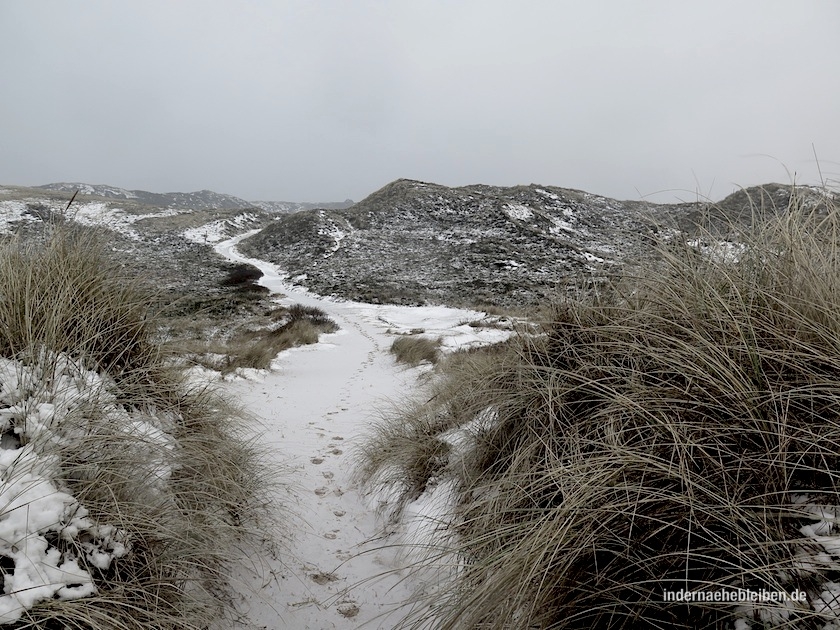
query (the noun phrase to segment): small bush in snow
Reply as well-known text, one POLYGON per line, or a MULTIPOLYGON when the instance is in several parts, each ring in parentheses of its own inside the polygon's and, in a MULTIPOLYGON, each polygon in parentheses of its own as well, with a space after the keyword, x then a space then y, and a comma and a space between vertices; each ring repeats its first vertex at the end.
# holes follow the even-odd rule
POLYGON ((288 308, 288 318, 290 322, 303 320, 312 323, 313 325, 331 327, 336 325, 321 308, 311 306, 307 306, 299 304, 294 304, 288 308))
POLYGON ((181 352, 197 363, 207 368, 227 374, 242 368, 269 369, 273 360, 280 352, 297 346, 317 343, 321 334, 335 332, 339 327, 322 309, 295 304, 289 307, 278 307, 264 318, 256 318, 223 340, 214 341, 198 340, 190 344, 180 343, 181 352))
POLYGON ((415 366, 425 361, 433 364, 437 362, 438 358, 438 350, 440 346, 440 341, 418 336, 401 336, 392 343, 390 350, 395 356, 397 361, 409 364, 415 366))

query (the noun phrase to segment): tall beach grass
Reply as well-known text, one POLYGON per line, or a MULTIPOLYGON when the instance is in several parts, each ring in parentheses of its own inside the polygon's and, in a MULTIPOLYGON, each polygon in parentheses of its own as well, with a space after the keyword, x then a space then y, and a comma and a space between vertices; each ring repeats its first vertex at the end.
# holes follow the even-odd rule
POLYGON ((835 534, 840 491, 840 214, 832 196, 795 193, 788 208, 755 208, 752 226, 733 225, 728 236, 716 230, 671 236, 640 272, 553 305, 541 335, 522 336, 504 346, 454 358, 431 399, 382 424, 374 433, 361 468, 373 483, 403 468, 405 492, 415 494, 444 476, 455 477, 459 493, 448 527, 458 544, 440 551, 434 561, 454 566, 455 582, 431 597, 432 612, 406 620, 405 627, 474 628, 681 628, 838 627, 840 601, 833 601, 840 572, 839 546, 820 536, 835 534), (734 590, 808 593, 808 601, 732 604, 663 602, 665 592, 734 590))
MULTIPOLYGON (((70 361, 77 375, 100 375, 99 386, 51 427, 52 440, 30 445, 40 454, 57 462, 57 486, 74 497, 96 523, 106 523, 119 532, 129 551, 103 567, 84 562, 85 540, 62 539, 50 541, 91 573, 97 592, 79 599, 47 599, 26 610, 12 628, 203 629, 234 614, 228 598, 228 574, 238 549, 261 540, 268 523, 256 520, 266 505, 267 473, 258 448, 245 437, 245 416, 211 391, 193 388, 171 369, 156 340, 157 310, 154 297, 115 260, 108 256, 107 243, 98 233, 65 221, 46 225, 38 238, 10 237, 0 245, 0 355, 40 374, 44 389, 59 381, 58 370, 70 361)), ((4 561, 3 574, 12 570, 4 561)))

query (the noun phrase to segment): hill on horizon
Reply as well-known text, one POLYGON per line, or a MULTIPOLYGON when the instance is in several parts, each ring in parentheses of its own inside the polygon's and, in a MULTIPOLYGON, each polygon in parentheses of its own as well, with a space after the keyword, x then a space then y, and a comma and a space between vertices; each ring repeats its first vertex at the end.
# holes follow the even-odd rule
POLYGON ((730 223, 747 224, 755 208, 776 209, 786 208, 792 191, 788 185, 770 184, 737 192, 718 203, 701 202, 665 204, 617 200, 578 190, 535 184, 506 187, 475 185, 454 188, 401 178, 384 186, 348 209, 314 209, 283 216, 239 244, 240 250, 249 256, 274 262, 296 281, 317 293, 361 301, 410 304, 441 303, 455 306, 535 304, 550 298, 583 278, 607 275, 651 248, 649 240, 663 228, 688 231, 705 219, 724 231, 730 223))
POLYGON ((79 196, 124 200, 167 209, 238 209, 259 208, 268 212, 292 212, 312 208, 345 208, 352 205, 354 201, 347 199, 342 202, 301 202, 279 201, 249 201, 235 196, 208 190, 189 192, 174 192, 158 193, 141 190, 130 190, 108 185, 94 185, 78 182, 60 182, 36 186, 32 188, 73 194, 78 191, 79 196))
MULTIPOLYGON (((690 231, 701 222, 717 226, 724 241, 731 224, 748 225, 757 209, 786 209, 792 193, 790 187, 774 183, 739 191, 716 203, 653 204, 642 201, 620 201, 579 190, 537 184, 503 187, 481 184, 453 187, 399 178, 354 205, 347 201, 321 204, 286 202, 251 202, 211 191, 161 194, 127 190, 113 186, 64 183, 33 187, 0 186, 0 228, 7 231, 62 214, 73 194, 80 191, 67 215, 76 222, 104 227, 113 232, 114 246, 143 271, 173 291, 213 292, 224 267, 210 245, 253 229, 261 230, 238 245, 243 254, 277 264, 295 282, 319 294, 373 303, 522 306, 549 301, 572 286, 599 281, 651 252, 652 239, 690 231)), ((800 189, 816 199, 825 193, 807 187, 800 189)))

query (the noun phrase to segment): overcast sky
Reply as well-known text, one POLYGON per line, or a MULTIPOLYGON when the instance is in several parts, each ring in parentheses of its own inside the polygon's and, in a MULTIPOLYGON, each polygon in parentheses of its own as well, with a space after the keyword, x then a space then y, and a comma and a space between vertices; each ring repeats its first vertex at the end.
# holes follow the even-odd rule
POLYGON ((660 1, 396 0, 0 0, 0 183, 27 185, 78 180, 160 192, 210 189, 254 200, 326 201, 361 198, 399 177, 456 186, 477 183, 504 185, 536 183, 576 188, 623 199, 694 199, 697 194, 718 199, 736 188, 774 181, 818 183, 814 148, 825 178, 840 181, 840 3, 836 0, 664 0, 660 1))

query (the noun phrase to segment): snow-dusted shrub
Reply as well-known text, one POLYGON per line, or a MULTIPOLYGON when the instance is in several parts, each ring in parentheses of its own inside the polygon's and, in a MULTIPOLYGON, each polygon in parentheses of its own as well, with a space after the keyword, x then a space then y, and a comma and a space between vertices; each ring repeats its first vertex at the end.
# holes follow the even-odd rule
POLYGON ((249 326, 236 332, 223 344, 216 344, 215 348, 218 352, 214 358, 205 352, 203 357, 193 354, 196 362, 206 367, 227 374, 242 368, 269 369, 273 360, 281 351, 297 346, 317 343, 321 334, 335 332, 338 328, 337 324, 320 308, 295 304, 288 307, 279 307, 272 312, 262 326, 257 327, 249 326))
POLYGON ((436 628, 754 628, 777 627, 832 628, 840 626, 840 537, 837 530, 840 500, 840 213, 829 201, 822 208, 797 205, 742 236, 746 245, 736 260, 700 255, 690 246, 664 248, 658 261, 637 277, 555 306, 544 336, 523 337, 502 357, 459 364, 426 407, 426 417, 442 417, 431 429, 441 437, 491 411, 494 420, 475 431, 456 459, 433 468, 437 477, 446 468, 460 482, 450 521, 459 542, 450 562, 462 564, 455 586, 431 595, 436 628), (738 593, 806 594, 806 601, 703 602, 697 594, 738 593), (665 600, 665 592, 696 597, 691 604, 665 600))
POLYGON ((399 336, 391 345, 390 350, 395 356, 396 360, 414 366, 419 364, 425 361, 433 364, 437 363, 440 341, 420 336, 399 336))

